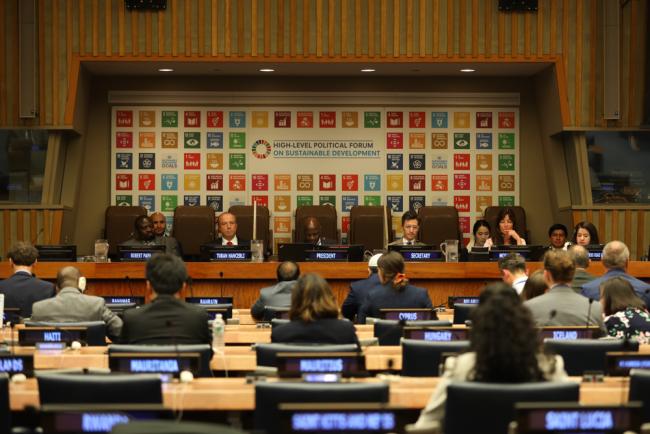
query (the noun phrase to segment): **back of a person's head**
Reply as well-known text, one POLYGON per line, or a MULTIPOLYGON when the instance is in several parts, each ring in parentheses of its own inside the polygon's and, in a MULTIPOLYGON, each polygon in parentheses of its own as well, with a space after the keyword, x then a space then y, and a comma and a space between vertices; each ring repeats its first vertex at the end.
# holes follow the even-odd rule
POLYGON ((561 250, 549 251, 544 255, 544 269, 548 271, 555 283, 564 283, 562 284, 570 283, 573 279, 576 267, 572 258, 568 252, 561 250))
POLYGON ((79 280, 82 275, 80 271, 75 267, 71 266, 67 266, 60 269, 57 273, 57 288, 61 289, 68 287, 78 288, 79 284, 79 280))
POLYGON ((487 286, 481 294, 479 305, 472 314, 472 324, 470 348, 476 353, 476 363, 474 375, 475 381, 513 383, 536 381, 541 381, 543 376, 538 364, 537 355, 540 349, 540 344, 532 315, 513 288, 502 282, 496 282, 487 286))
POLYGON ((603 314, 610 315, 620 311, 624 311, 628 308, 646 309, 645 303, 638 297, 629 281, 621 277, 613 277, 600 284, 601 299, 603 300, 603 314))
POLYGON ((297 280, 300 274, 300 270, 298 264, 292 261, 283 261, 278 267, 276 271, 277 279, 279 282, 288 281, 292 281, 297 280))
POLYGON ((586 269, 589 265, 589 253, 583 246, 577 245, 572 245, 568 251, 570 256, 574 262, 577 268, 581 268, 586 269))
POLYGON ((517 253, 510 253, 503 257, 499 258, 498 263, 500 270, 507 270, 511 273, 515 274, 522 273, 526 271, 526 265, 525 260, 523 256, 517 253))
POLYGON ((337 318, 339 313, 336 301, 329 285, 323 278, 311 272, 300 277, 297 281, 296 285, 293 287, 289 314, 291 321, 300 321, 311 322, 319 319, 332 318, 337 318))
POLYGON ((548 286, 544 278, 544 274, 543 270, 539 269, 530 274, 526 282, 521 293, 521 297, 523 301, 532 299, 533 298, 544 294, 547 290, 548 286))
POLYGON ((626 269, 630 256, 629 248, 621 241, 614 240, 606 244, 602 252, 602 257, 601 259, 603 266, 609 269, 626 269))
POLYGON ((378 268, 382 273, 386 282, 391 284, 394 289, 401 290, 408 284, 408 279, 404 276, 405 264, 402 255, 396 252, 391 252, 382 255, 378 260, 377 264, 378 268))
POLYGON ((15 265, 22 266, 32 266, 36 261, 38 257, 38 250, 34 246, 27 242, 19 241, 8 251, 7 256, 15 265))
POLYGON ((156 254, 146 263, 146 278, 150 283, 156 293, 161 294, 172 295, 179 291, 188 278, 186 267, 182 260, 175 255, 165 254, 156 254))

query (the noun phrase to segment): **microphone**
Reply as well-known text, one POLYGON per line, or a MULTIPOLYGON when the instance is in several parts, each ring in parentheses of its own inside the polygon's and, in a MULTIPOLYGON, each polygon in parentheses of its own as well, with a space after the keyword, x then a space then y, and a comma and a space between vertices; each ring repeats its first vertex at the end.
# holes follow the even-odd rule
POLYGON ((552 309, 549 313, 549 316, 545 323, 541 326, 544 327, 546 327, 550 325, 550 324, 557 314, 557 310, 556 309, 552 309))
POLYGON ((588 304, 587 317, 586 327, 587 329, 590 325, 591 318, 590 317, 591 308, 594 301, 593 299, 589 298, 588 304))
POLYGON ((165 325, 169 330, 169 334, 171 338, 175 356, 179 371, 179 381, 183 383, 187 383, 192 381, 194 377, 191 371, 186 370, 182 368, 181 354, 179 349, 173 320, 169 319, 165 320, 165 325))
POLYGON ((224 275, 223 271, 219 271, 220 285, 220 297, 223 298, 223 292, 224 280, 223 282, 224 275))
POLYGON ((31 240, 31 244, 34 245, 38 239, 40 235, 44 232, 44 228, 43 226, 31 240))
POLYGON ((188 281, 186 281, 189 287, 190 291, 190 297, 194 298, 193 287, 193 281, 192 277, 188 275, 187 280, 188 281))
POLYGON ((131 281, 130 277, 127 275, 126 274, 125 278, 127 285, 127 289, 128 289, 130 294, 133 300, 134 296, 134 293, 132 288, 131 281))

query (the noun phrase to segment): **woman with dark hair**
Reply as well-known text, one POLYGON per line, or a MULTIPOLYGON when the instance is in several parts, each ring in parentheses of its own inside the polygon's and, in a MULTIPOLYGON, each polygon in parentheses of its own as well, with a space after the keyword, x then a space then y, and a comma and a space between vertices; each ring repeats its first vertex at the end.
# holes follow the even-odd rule
POLYGON ((271 342, 292 343, 308 343, 341 344, 351 343, 358 344, 358 340, 354 326, 350 321, 339 319, 339 310, 334 296, 328 283, 321 277, 312 273, 301 276, 292 290, 291 304, 289 314, 291 321, 273 329, 271 335, 271 342))
POLYGON ((527 279, 524 285, 520 296, 523 301, 529 300, 533 298, 544 294, 548 289, 548 285, 544 278, 544 274, 542 269, 538 269, 531 274, 527 279))
POLYGON ((488 220, 480 219, 475 222, 472 231, 473 235, 466 247, 469 251, 473 247, 485 247, 490 248, 492 245, 492 241, 490 238, 491 227, 487 221, 488 220))
POLYGON ((427 427, 432 421, 443 421, 447 387, 451 382, 462 381, 472 381, 492 383, 521 383, 547 381, 568 381, 568 377, 564 369, 563 359, 559 356, 543 354, 541 344, 532 315, 512 288, 503 282, 497 282, 487 286, 480 297, 479 305, 473 313, 469 352, 446 359, 443 376, 415 425, 419 428, 427 427))
POLYGON ((367 316, 378 318, 380 314, 380 309, 385 308, 433 308, 432 303, 426 289, 410 285, 408 279, 404 273, 405 267, 403 258, 398 252, 391 252, 381 256, 378 261, 378 274, 381 284, 370 290, 358 313, 358 320, 361 324, 365 323, 367 316))
POLYGON ((518 234, 514 228, 516 227, 516 217, 513 209, 507 207, 505 208, 501 208, 497 216, 497 226, 494 231, 491 241, 493 245, 526 245, 526 241, 518 234))
POLYGON ((641 344, 646 344, 650 342, 650 316, 643 301, 637 295, 628 281, 621 277, 615 277, 605 281, 600 285, 601 295, 600 301, 605 317, 604 322, 609 336, 628 339, 635 338, 641 344))
POLYGON ((586 221, 581 221, 575 226, 574 231, 571 242, 575 244, 583 246, 590 245, 595 245, 600 244, 597 230, 595 226, 591 223, 586 221))

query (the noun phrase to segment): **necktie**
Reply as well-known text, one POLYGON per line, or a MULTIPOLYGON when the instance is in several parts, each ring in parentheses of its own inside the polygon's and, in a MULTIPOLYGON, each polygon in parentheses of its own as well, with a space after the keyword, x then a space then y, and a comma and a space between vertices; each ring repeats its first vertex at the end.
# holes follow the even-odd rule
POLYGON ((232 241, 227 241, 226 245, 228 246, 232 246, 233 245, 232 241))

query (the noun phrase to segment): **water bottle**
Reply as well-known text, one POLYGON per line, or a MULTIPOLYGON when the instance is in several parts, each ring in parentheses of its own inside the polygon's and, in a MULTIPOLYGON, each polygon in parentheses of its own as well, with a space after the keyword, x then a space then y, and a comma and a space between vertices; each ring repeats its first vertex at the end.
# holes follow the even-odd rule
POLYGON ((222 314, 217 314, 215 319, 213 320, 212 327, 212 348, 220 348, 224 347, 225 343, 224 341, 225 323, 223 319, 222 314))

